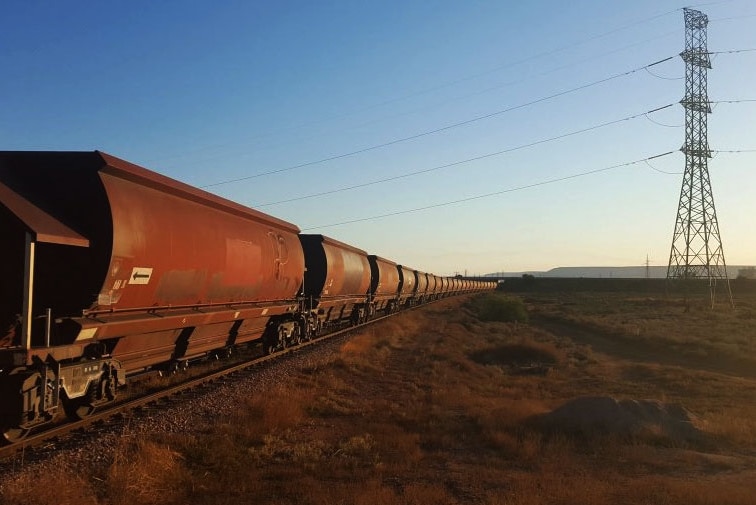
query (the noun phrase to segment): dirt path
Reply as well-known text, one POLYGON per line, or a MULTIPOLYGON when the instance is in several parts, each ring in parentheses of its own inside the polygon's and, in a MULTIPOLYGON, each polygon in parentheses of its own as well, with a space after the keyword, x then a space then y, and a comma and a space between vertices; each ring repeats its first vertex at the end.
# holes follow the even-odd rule
POLYGON ((752 361, 745 359, 735 359, 727 356, 717 355, 703 355, 683 352, 670 347, 662 342, 655 343, 646 339, 635 340, 629 337, 617 335, 611 335, 567 321, 542 315, 536 315, 531 318, 531 324, 547 331, 557 336, 567 338, 577 343, 587 345, 596 351, 620 359, 648 363, 677 366, 745 378, 756 379, 756 367, 752 361))

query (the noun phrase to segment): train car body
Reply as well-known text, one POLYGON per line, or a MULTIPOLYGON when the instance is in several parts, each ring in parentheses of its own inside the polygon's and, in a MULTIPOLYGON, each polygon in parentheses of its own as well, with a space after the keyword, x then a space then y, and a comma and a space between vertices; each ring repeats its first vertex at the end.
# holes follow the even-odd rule
POLYGON ((397 268, 399 275, 400 282, 399 287, 399 295, 398 304, 401 306, 410 306, 415 296, 417 286, 416 282, 416 278, 413 270, 403 265, 398 265, 397 268))
POLYGON ((435 300, 437 297, 439 285, 438 287, 438 279, 435 275, 428 273, 428 281, 427 300, 435 300))
MULTIPOLYGON (((81 397, 88 407, 102 399, 90 391, 111 391, 127 374, 160 363, 174 363, 260 337, 273 318, 284 318, 297 311, 296 296, 304 276, 304 255, 294 225, 201 191, 101 152, 1 152, 0 157, 0 232, 4 238, 0 275, 4 280, 0 294, 0 335, 3 339, 0 367, 15 378, 4 382, 29 387, 23 405, 55 405, 61 397, 70 402, 81 397), (46 380, 54 381, 54 397, 45 398, 44 388, 30 386, 46 380)), ((29 425, 51 413, 36 411, 23 414, 29 425)), ((17 411, 8 408, 3 424, 13 424, 17 411)))
POLYGON ((367 253, 364 251, 322 235, 299 234, 305 257, 306 271, 304 277, 303 294, 308 308, 316 314, 318 331, 323 327, 346 321, 355 324, 365 321, 372 313, 368 298, 370 293, 371 271, 367 253))
POLYGON ((427 294, 428 288, 428 277, 426 273, 415 270, 415 275, 417 286, 415 293, 414 303, 418 304, 424 302, 427 294))
POLYGON ((370 289, 371 297, 371 301, 376 311, 387 312, 392 312, 398 306, 399 288, 399 273, 397 264, 394 262, 375 255, 368 255, 371 272, 371 285, 370 289))
POLYGON ((442 298, 447 296, 448 292, 449 283, 449 279, 446 277, 439 277, 440 286, 439 293, 439 297, 442 298))
POLYGON ((461 280, 458 278, 454 277, 450 279, 451 283, 450 294, 456 295, 457 293, 458 295, 461 290, 461 280))

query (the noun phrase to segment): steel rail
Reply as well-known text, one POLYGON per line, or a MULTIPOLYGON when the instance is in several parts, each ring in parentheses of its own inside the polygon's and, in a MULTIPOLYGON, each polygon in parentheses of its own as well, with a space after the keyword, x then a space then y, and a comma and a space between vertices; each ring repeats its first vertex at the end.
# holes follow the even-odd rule
MULTIPOLYGON (((394 313, 375 318, 358 325, 351 326, 331 332, 286 348, 268 355, 260 356, 216 370, 204 373, 175 385, 170 386, 155 392, 149 393, 104 407, 102 411, 96 411, 84 419, 64 421, 60 424, 49 426, 36 433, 32 433, 22 440, 10 445, 0 447, 0 460, 4 460, 23 451, 37 447, 53 439, 62 437, 70 433, 104 421, 192 389, 200 387, 224 377, 240 372, 283 357, 335 338, 362 329, 391 317, 394 313)), ((410 310, 431 304, 425 303, 404 309, 410 310)))

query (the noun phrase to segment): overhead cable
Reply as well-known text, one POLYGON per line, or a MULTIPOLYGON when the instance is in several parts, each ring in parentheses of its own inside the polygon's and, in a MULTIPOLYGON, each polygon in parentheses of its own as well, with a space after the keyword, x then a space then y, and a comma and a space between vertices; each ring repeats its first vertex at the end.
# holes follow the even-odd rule
POLYGON ((542 181, 530 184, 474 196, 440 203, 373 216, 317 226, 302 228, 302 231, 308 231, 379 219, 422 211, 441 207, 454 205, 467 202, 533 188, 574 179, 633 165, 645 162, 675 153, 677 151, 671 151, 629 162, 592 170, 557 178, 542 181))
POLYGON ((565 138, 637 118, 643 116, 647 118, 649 114, 674 106, 676 104, 669 104, 664 106, 653 109, 646 112, 606 122, 581 129, 505 149, 499 151, 457 161, 442 165, 372 181, 339 188, 297 197, 262 204, 252 205, 255 208, 260 208, 333 194, 370 186, 401 179, 431 172, 472 162, 508 153, 565 138))
MULTIPOLYGON (((498 65, 489 70, 466 76, 441 84, 369 105, 355 111, 337 114, 329 118, 311 121, 283 128, 279 131, 290 130, 318 124, 335 119, 347 117, 356 113, 380 107, 451 86, 478 78, 506 68, 512 67, 547 56, 555 54, 586 43, 665 16, 681 11, 681 7, 672 10, 620 26, 620 27, 583 39, 567 45, 548 50, 510 62, 498 65)), ((680 31, 676 30, 652 38, 643 40, 575 63, 581 63, 634 47, 638 45, 669 36, 680 31)), ((151 159, 151 162, 184 157, 189 153, 195 153, 220 148, 230 144, 226 142, 209 146, 205 146, 183 151, 182 155, 151 159)), ((555 71, 574 66, 575 62, 540 73, 535 76, 546 75, 555 71)), ((495 86, 483 91, 461 96, 464 98, 487 92, 503 86, 495 86)), ((504 84, 505 86, 525 81, 526 79, 523 79, 504 84)), ((263 137, 269 134, 261 134, 251 138, 263 137)), ((225 182, 204 186, 207 187, 214 185, 225 184, 225 182)), ((212 159, 219 157, 215 155, 212 159)))
POLYGON ((672 60, 676 56, 671 56, 646 65, 623 72, 547 96, 487 114, 420 133, 371 146, 357 150, 283 168, 271 170, 248 176, 220 181, 202 186, 202 188, 206 188, 248 180, 264 176, 281 173, 305 167, 345 158, 424 137, 477 122, 543 102, 585 89, 622 77, 642 71, 650 67, 672 60))

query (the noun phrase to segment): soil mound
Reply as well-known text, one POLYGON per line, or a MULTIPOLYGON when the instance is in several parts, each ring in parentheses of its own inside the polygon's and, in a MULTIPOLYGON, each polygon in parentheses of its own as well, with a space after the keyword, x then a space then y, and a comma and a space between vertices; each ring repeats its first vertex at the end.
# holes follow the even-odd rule
POLYGON ((549 413, 543 414, 534 419, 537 424, 547 429, 576 432, 586 435, 606 434, 624 436, 655 436, 678 441, 692 441, 701 439, 702 433, 696 426, 696 417, 682 406, 654 400, 617 400, 611 397, 601 396, 592 396, 573 399, 549 413))

